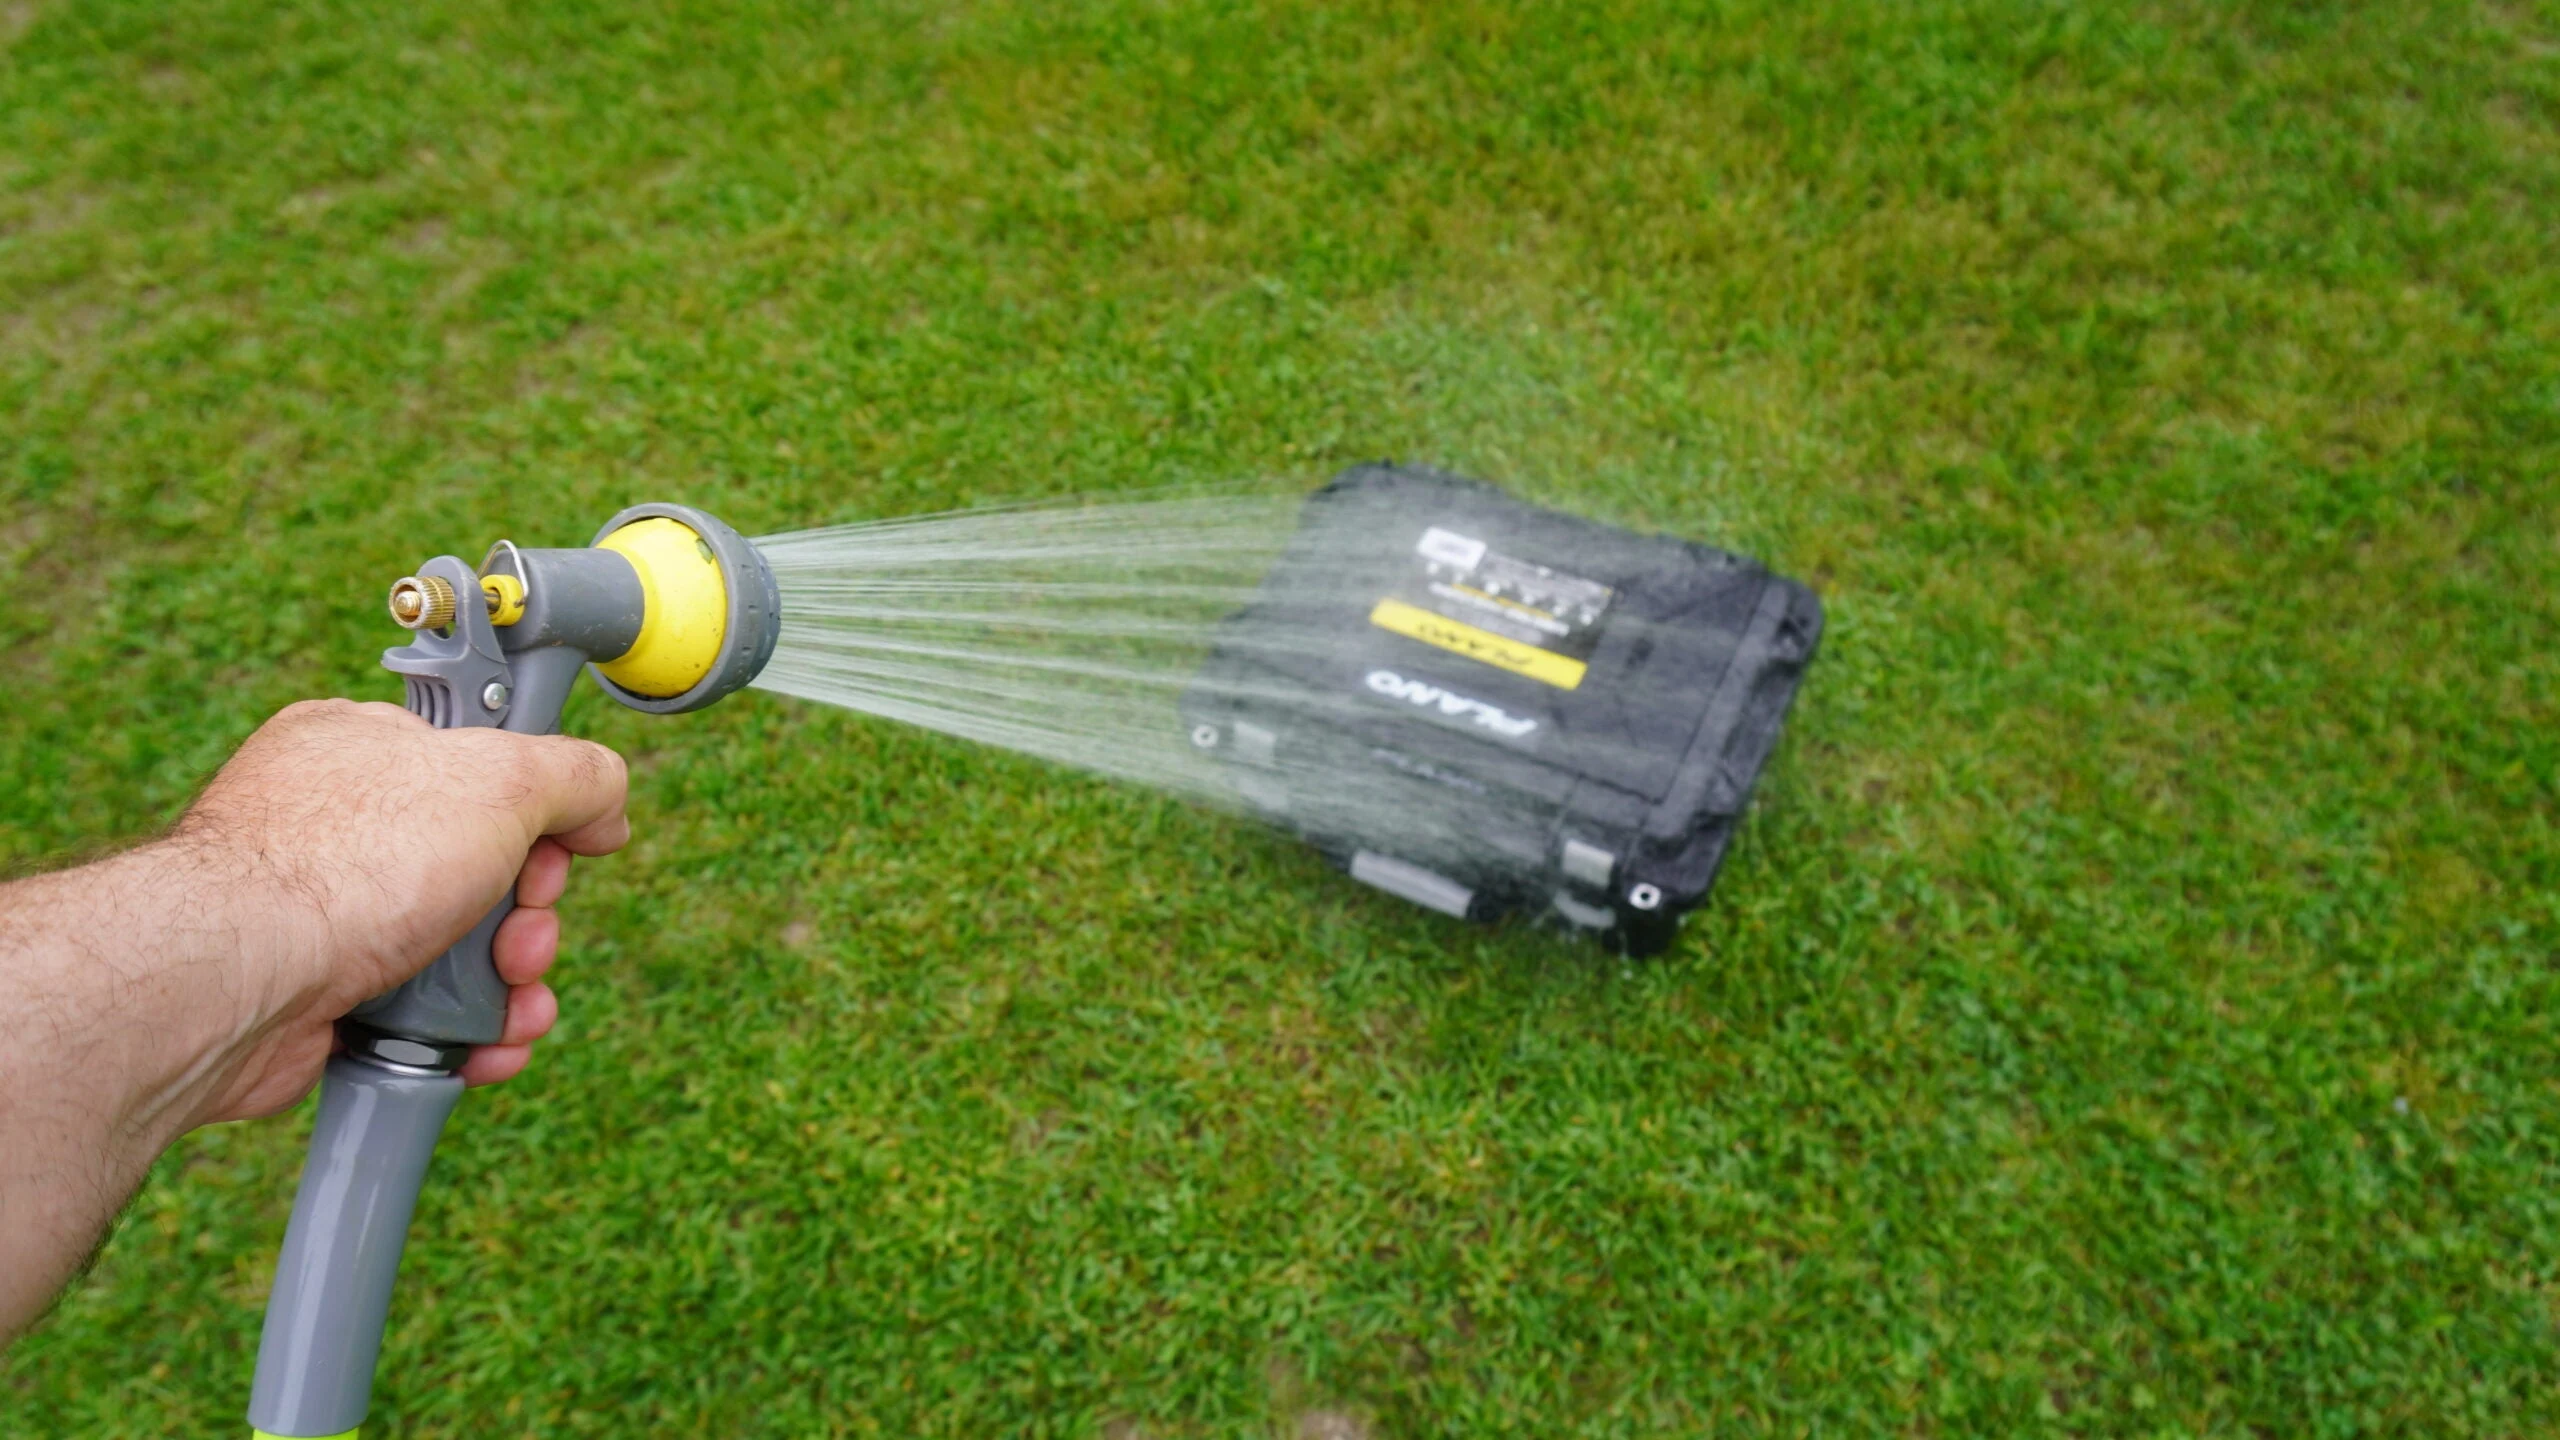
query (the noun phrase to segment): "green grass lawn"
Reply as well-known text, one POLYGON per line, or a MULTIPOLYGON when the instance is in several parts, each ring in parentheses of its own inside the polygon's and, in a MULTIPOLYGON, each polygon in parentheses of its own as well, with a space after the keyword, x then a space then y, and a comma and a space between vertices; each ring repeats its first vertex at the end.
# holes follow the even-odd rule
MULTIPOLYGON (((368 1437, 2549 1434, 2560 1412, 2560 9, 2525 3, 1233 5, 308 4, 15 0, 0 22, 0 864, 38 867, 151 832, 266 712, 309 694, 390 697, 382 585, 430 552, 578 540, 628 500, 684 499, 760 531, 1006 499, 1423 458, 1601 518, 1746 549, 1818 585, 1832 628, 1732 865, 1671 956, 1632 967, 1534 932, 1466 929, 1358 888, 1252 826, 929 735, 759 694, 670 722, 580 697, 569 723, 632 757, 637 843, 572 886, 561 1032, 524 1081, 473 1097, 450 1130, 411 1242, 368 1437)), ((146 1437, 235 1434, 309 1111, 192 1137, 156 1172, 83 1285, 0 1365, 0 1434, 146 1437)))

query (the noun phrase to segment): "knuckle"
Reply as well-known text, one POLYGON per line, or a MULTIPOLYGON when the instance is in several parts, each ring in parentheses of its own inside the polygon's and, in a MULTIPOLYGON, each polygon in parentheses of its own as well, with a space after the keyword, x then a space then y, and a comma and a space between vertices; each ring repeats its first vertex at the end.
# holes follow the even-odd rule
POLYGON ((627 789, 627 767, 624 758, 608 746, 581 740, 574 742, 579 748, 579 761, 587 778, 619 795, 627 789))
POLYGON ((299 700, 286 706, 276 714, 275 720, 290 728, 298 728, 325 721, 350 704, 340 699, 320 698, 299 700))
POLYGON ((511 791, 511 803, 519 803, 542 791, 546 786, 548 771, 537 746, 523 742, 521 738, 511 736, 499 753, 499 773, 511 791))
POLYGON ((487 802, 506 809, 518 806, 541 789, 541 764, 524 737, 491 729, 477 728, 446 732, 468 757, 469 774, 487 802))
POLYGON ((560 788, 567 791, 588 791, 600 788, 619 788, 622 782, 620 757, 604 746, 573 737, 555 736, 545 739, 545 754, 560 788))

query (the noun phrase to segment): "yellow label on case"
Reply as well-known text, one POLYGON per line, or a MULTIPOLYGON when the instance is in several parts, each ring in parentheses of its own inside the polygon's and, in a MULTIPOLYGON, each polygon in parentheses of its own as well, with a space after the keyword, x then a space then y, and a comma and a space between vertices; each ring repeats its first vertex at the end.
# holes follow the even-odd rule
POLYGON ((1379 600, 1368 617, 1375 626, 1568 691, 1578 688, 1587 671, 1587 663, 1448 618, 1394 598, 1379 600))

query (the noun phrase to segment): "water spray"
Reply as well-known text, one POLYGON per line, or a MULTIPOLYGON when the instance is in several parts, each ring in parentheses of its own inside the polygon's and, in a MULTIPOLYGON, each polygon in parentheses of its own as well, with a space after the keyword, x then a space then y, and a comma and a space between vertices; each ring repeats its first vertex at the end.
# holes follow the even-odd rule
MULTIPOLYGON (((435 724, 549 733, 581 668, 618 702, 655 714, 697 710, 749 684, 1012 750, 1250 814, 1302 837, 1359 881, 1431 910, 1475 921, 1534 916, 1633 956, 1662 949, 1714 880, 1823 628, 1813 593, 1739 555, 1526 506, 1488 485, 1418 466, 1356 466, 1311 496, 1237 490, 1021 506, 804 530, 748 541, 710 515, 678 505, 639 505, 612 518, 587 549, 494 547, 478 569, 442 555, 392 586, 390 613, 414 638, 383 658, 407 683, 407 707, 435 724)), ((419 977, 350 1013, 323 1079, 318 1120, 270 1301, 250 1414, 263 1437, 345 1437, 362 1421, 408 1219, 470 1048, 499 1038, 507 999, 489 948, 507 901, 419 977)))
MULTIPOLYGON (((773 654, 781 608, 773 574, 758 551, 726 524, 692 507, 647 503, 614 515, 587 549, 523 549, 502 540, 476 570, 450 554, 433 558, 390 588, 390 614, 414 639, 384 654, 384 667, 404 677, 407 708, 440 728, 490 727, 526 734, 555 733, 567 694, 584 668, 613 699, 647 713, 681 713, 711 704, 752 680, 773 654)), ((363 1420, 405 1236, 433 1148, 465 1084, 457 1073, 472 1047, 500 1039, 509 989, 495 971, 491 942, 513 905, 511 892, 445 954, 405 984, 356 1008, 338 1027, 344 1051, 326 1063, 312 1142, 270 1293, 248 1415, 257 1437, 351 1437, 363 1420)))

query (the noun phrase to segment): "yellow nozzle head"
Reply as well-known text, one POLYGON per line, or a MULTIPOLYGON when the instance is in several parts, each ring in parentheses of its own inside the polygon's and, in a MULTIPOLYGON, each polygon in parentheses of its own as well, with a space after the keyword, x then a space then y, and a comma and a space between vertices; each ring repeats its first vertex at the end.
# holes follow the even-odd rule
POLYGON ((605 678, 638 695, 662 699, 684 694, 709 674, 719 656, 728 625, 729 603, 721 567, 712 546, 693 529, 671 518, 647 517, 624 525, 599 538, 597 546, 624 556, 638 574, 646 605, 639 634, 627 653, 597 667, 605 678))
MULTIPOLYGON (((595 677, 611 698, 648 713, 680 713, 706 707, 752 681, 772 655, 779 636, 780 596, 772 568, 753 544, 720 519, 695 507, 655 502, 630 507, 605 522, 586 553, 601 563, 605 552, 627 567, 637 589, 624 582, 591 588, 591 599, 619 608, 612 635, 584 645, 585 653, 597 657, 595 677)), ((526 600, 529 611, 545 605, 537 593, 526 600)))

